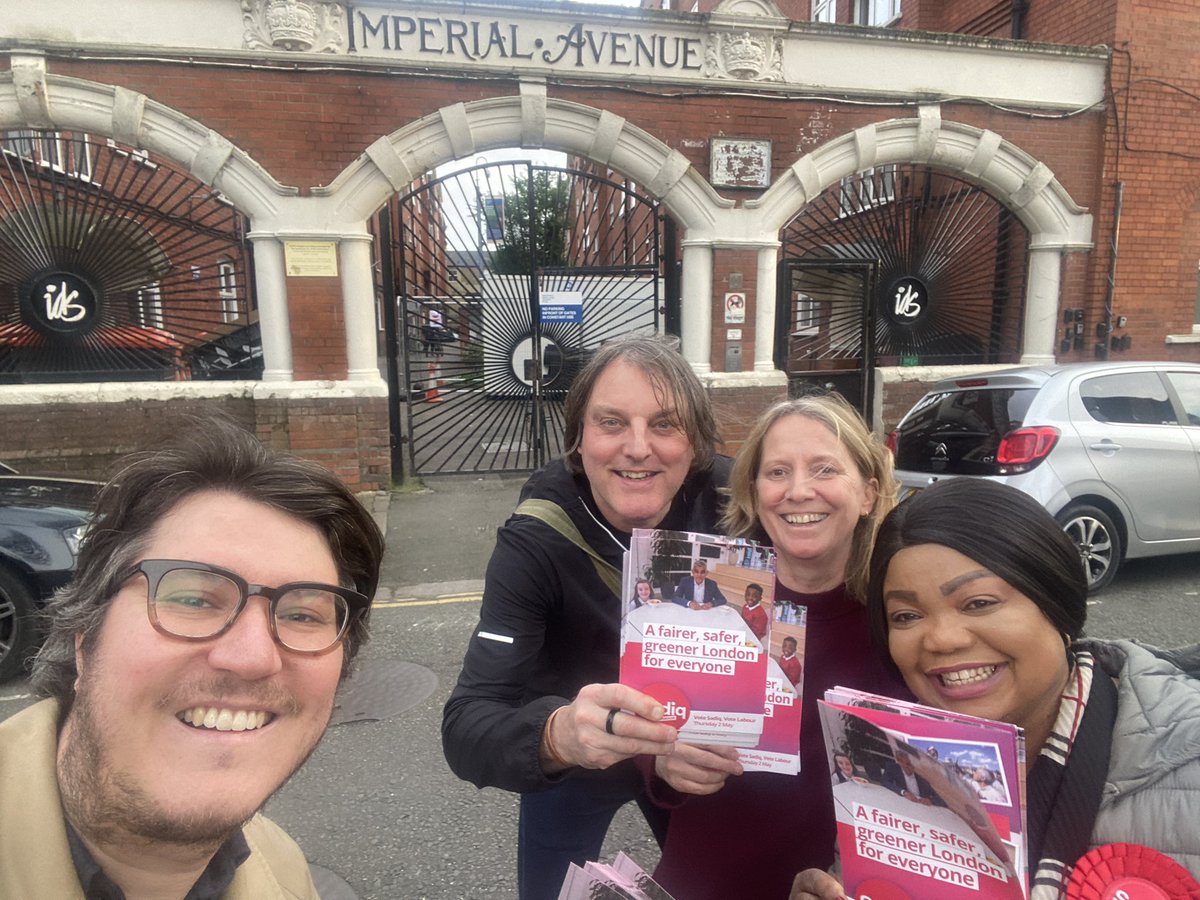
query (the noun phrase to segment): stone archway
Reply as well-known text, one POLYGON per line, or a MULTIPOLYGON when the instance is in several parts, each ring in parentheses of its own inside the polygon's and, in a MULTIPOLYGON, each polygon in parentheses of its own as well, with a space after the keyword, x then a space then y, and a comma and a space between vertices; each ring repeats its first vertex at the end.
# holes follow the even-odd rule
POLYGON ((272 235, 255 232, 255 222, 278 219, 284 207, 300 194, 296 188, 281 185, 252 158, 221 135, 180 112, 140 94, 121 87, 46 73, 42 58, 13 54, 11 71, 0 74, 0 129, 22 128, 76 130, 110 138, 135 148, 151 151, 181 165, 193 177, 216 190, 251 220, 250 239, 272 238, 256 257, 258 305, 262 327, 264 381, 292 379, 290 329, 285 282, 282 276, 282 251, 272 235))
MULTIPOLYGON (((548 98, 544 84, 523 80, 519 95, 455 104, 410 123, 375 142, 327 187, 314 189, 314 196, 329 196, 336 204, 338 219, 347 223, 366 221, 391 195, 408 189, 413 180, 438 165, 486 150, 514 146, 560 150, 609 167, 636 181, 645 192, 658 199, 685 233, 714 234, 722 230, 726 215, 735 212, 733 200, 720 196, 682 154, 618 115, 581 104, 548 98)), ((708 371, 710 270, 688 264, 689 248, 685 242, 683 340, 684 354, 699 371, 708 371)))
POLYGON ((1030 233, 1029 267, 1027 280, 1022 364, 1053 363, 1062 253, 1091 249, 1092 216, 1072 199, 1048 167, 996 133, 960 123, 942 121, 938 106, 925 106, 916 118, 890 120, 869 125, 834 139, 798 160, 760 199, 746 203, 747 208, 758 212, 771 227, 782 228, 797 212, 829 186, 859 171, 892 163, 921 163, 958 175, 981 186, 1011 209, 1030 233))

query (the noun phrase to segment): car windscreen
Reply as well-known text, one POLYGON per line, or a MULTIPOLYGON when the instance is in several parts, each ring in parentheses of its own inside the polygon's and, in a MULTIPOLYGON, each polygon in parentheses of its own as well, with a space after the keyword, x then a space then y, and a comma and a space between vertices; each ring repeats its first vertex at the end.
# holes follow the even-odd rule
POLYGON ((896 469, 941 474, 982 475, 997 474, 996 451, 1005 434, 1020 426, 1037 390, 1033 388, 998 388, 989 387, 929 393, 915 406, 897 432, 896 453, 896 469))

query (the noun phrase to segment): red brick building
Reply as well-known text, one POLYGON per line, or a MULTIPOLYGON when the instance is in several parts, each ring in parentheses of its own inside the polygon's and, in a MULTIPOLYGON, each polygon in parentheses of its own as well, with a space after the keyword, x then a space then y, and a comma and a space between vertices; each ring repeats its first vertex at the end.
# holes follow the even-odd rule
MULTIPOLYGON (((764 404, 807 382, 831 384, 855 398, 882 428, 893 421, 919 385, 955 367, 1092 358, 1099 347, 1134 358, 1195 357, 1197 226, 1186 113, 1194 99, 1196 16, 1186 5, 1115 3, 1075 16, 1069 4, 905 3, 822 5, 815 23, 809 3, 729 0, 698 12, 580 5, 202 0, 183 18, 168 0, 138 0, 94 16, 64 0, 0 12, 7 70, 0 74, 0 130, 88 134, 185 174, 244 217, 245 303, 260 329, 261 372, 241 379, 9 385, 0 389, 0 457, 23 469, 87 472, 165 427, 170 413, 199 404, 223 406, 275 443, 320 458, 360 488, 384 487, 394 474, 520 466, 554 444, 555 404, 574 357, 620 330, 672 330, 715 399, 732 447, 764 404), (456 238, 448 196, 462 190, 472 232, 486 205, 515 189, 483 190, 485 162, 453 181, 439 167, 506 147, 562 151, 571 200, 567 256, 511 274, 487 271, 491 237, 456 238), (514 399, 503 379, 540 395, 512 414, 515 431, 481 425, 514 399), (443 352, 434 352, 415 323, 452 330, 443 352), (499 293, 524 278, 531 292, 509 304, 499 293), (548 319, 542 293, 565 303, 548 319), (652 249, 645 246, 650 222, 660 223, 652 249), (444 448, 476 447, 470 461, 444 448), (871 27, 848 24, 863 16, 884 20, 871 27), (640 318, 614 319, 637 302, 640 318), (420 443, 429 456, 396 452, 420 443)), ((216 259, 194 263, 220 312, 216 259)))

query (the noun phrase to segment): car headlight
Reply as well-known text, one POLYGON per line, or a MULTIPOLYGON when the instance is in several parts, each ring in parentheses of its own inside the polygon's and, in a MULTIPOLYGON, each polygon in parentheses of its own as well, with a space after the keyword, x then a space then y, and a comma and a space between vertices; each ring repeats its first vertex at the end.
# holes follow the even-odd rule
POLYGON ((80 544, 86 532, 88 525, 85 523, 63 531, 63 537, 71 553, 73 558, 78 556, 80 544))

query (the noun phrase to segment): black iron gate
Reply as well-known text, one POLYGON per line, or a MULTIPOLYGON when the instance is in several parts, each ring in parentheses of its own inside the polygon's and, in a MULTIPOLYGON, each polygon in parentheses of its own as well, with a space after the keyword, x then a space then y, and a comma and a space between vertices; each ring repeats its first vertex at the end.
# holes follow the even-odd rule
POLYGON ((113 140, 77 132, 12 130, 0 134, 0 384, 128 380, 258 378, 262 370, 262 354, 245 217, 216 191, 163 159, 113 140))
POLYGON ((788 326, 786 331, 778 332, 776 354, 789 374, 789 395, 794 396, 814 386, 839 392, 864 413, 871 408, 873 379, 869 377, 873 367, 873 318, 866 314, 874 286, 876 265, 873 261, 839 260, 787 260, 781 266, 782 277, 778 296, 784 298, 788 326))
POLYGON ((1004 205, 977 186, 927 166, 889 165, 860 172, 827 189, 784 228, 779 302, 776 325, 776 362, 788 372, 792 395, 814 382, 841 392, 867 414, 871 410, 874 366, 889 366, 1016 362, 1020 353, 1028 232, 1004 205))
POLYGON ((378 219, 382 297, 396 299, 384 305, 393 423, 393 471, 421 474, 532 470, 562 452, 564 398, 572 379, 594 348, 622 333, 659 331, 665 308, 665 275, 673 267, 662 235, 667 223, 656 202, 629 184, 591 171, 544 166, 522 161, 480 164, 442 177, 427 177, 383 208, 378 219))

